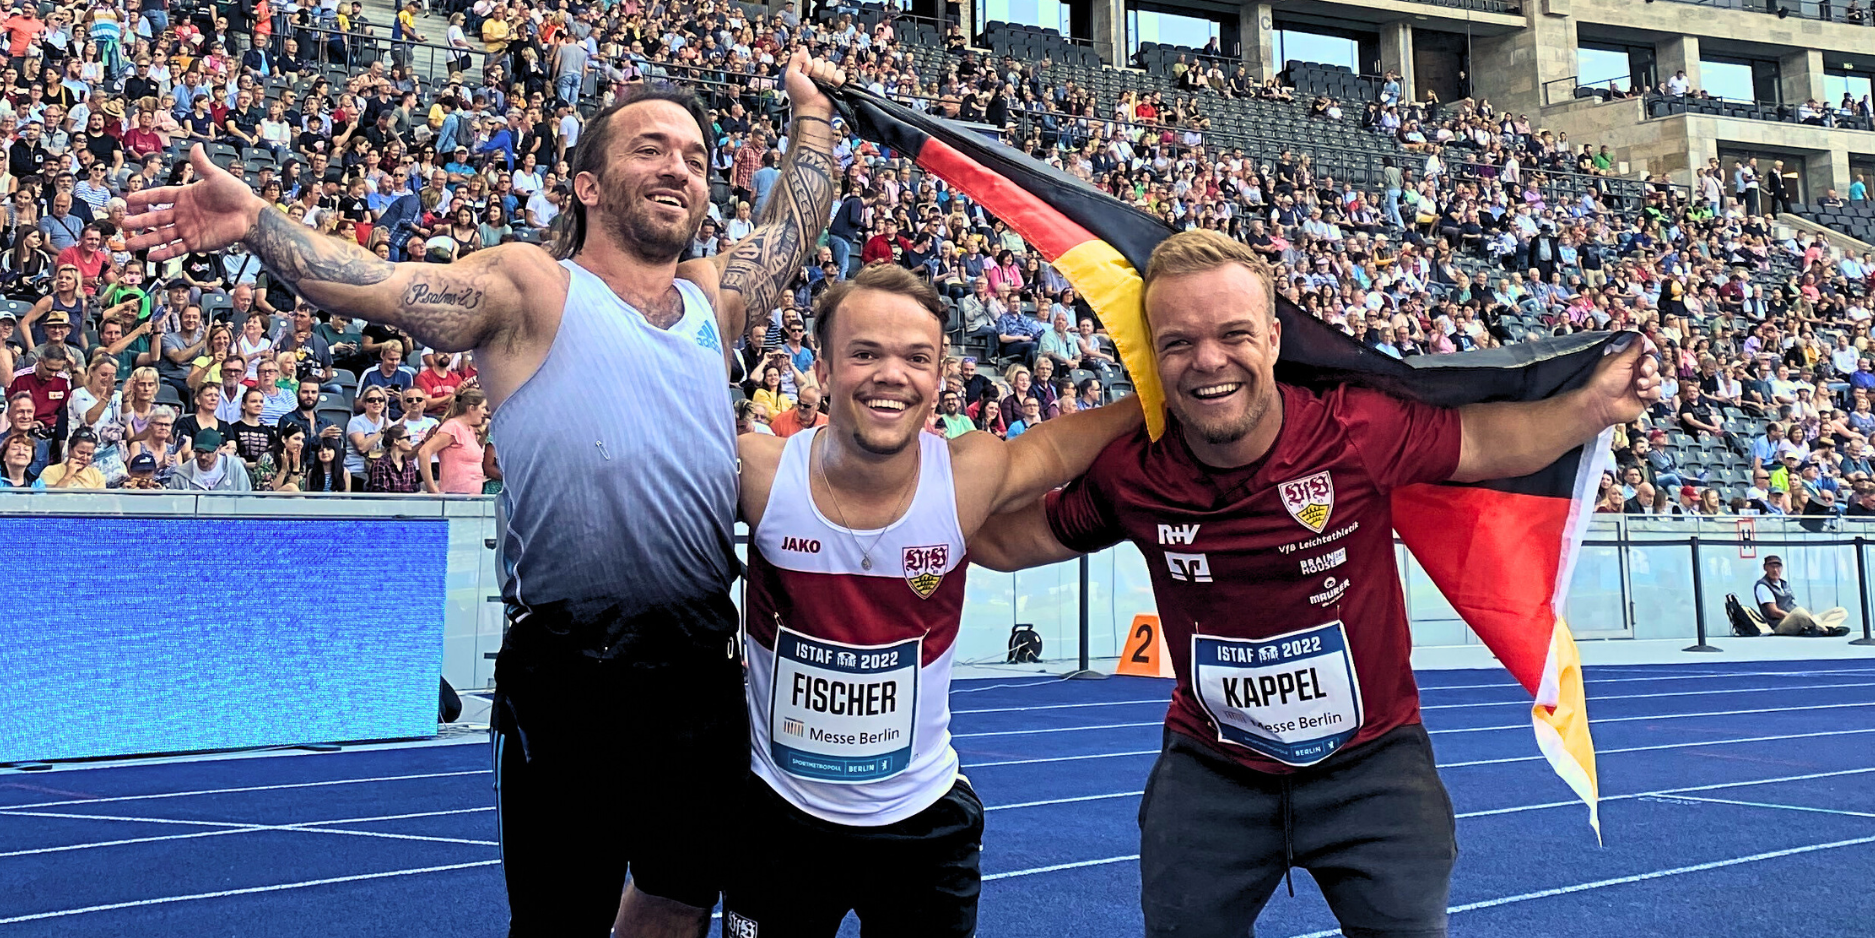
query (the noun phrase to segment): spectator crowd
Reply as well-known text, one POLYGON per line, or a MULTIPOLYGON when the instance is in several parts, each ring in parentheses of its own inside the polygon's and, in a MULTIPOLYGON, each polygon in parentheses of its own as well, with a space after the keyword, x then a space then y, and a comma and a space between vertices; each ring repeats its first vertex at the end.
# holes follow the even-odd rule
MULTIPOLYGON (((0 224, 0 369, 10 376, 0 432, 0 487, 479 493, 500 483, 471 356, 432 353, 401 332, 314 308, 277 283, 242 249, 154 264, 124 250, 124 195, 192 178, 185 147, 199 143, 289 217, 392 259, 444 263, 504 241, 544 242, 568 195, 567 159, 587 116, 635 81, 690 82, 711 105, 713 205, 691 252, 716 255, 748 236, 763 215, 788 145, 781 63, 797 44, 836 57, 854 81, 920 109, 1002 130, 1006 142, 1179 228, 1212 227, 1248 243, 1272 263, 1286 298, 1378 352, 1403 358, 1489 348, 1556 333, 1635 329, 1659 347, 1669 377, 1666 400, 1635 425, 1618 429, 1601 508, 1644 513, 1875 513, 1869 295, 1875 257, 1847 255, 1778 223, 1798 184, 1785 167, 1710 163, 1686 187, 1626 176, 1607 148, 1570 140, 1479 98, 1413 101, 1389 75, 1372 102, 1312 97, 1201 55, 1168 77, 1124 71, 1116 93, 1038 60, 992 59, 955 29, 939 43, 914 23, 832 5, 808 15, 708 0, 623 0, 609 5, 493 0, 406 5, 384 29, 356 1, 234 5, 217 17, 169 10, 164 0, 135 0, 136 6, 19 6, 2 22, 11 55, 0 75, 0 129, 8 150, 0 224), (1215 118, 1252 105, 1357 127, 1368 163, 1338 180, 1307 140, 1255 140, 1214 130, 1215 118)), ((732 359, 738 431, 786 435, 824 421, 810 317, 818 294, 866 264, 899 264, 930 277, 954 318, 933 433, 984 430, 1005 437, 1127 391, 1131 384, 1095 313, 1016 232, 940 180, 837 126, 841 190, 826 236, 781 305, 739 340, 732 359)))

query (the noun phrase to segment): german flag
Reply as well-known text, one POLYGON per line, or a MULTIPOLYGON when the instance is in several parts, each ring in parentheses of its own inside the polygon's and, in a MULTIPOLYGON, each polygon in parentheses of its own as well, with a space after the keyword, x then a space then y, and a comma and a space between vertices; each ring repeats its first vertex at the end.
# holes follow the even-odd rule
MULTIPOLYGON (((1610 438, 1607 433, 1531 476, 1476 484, 1416 485, 1393 493, 1394 528, 1448 601, 1533 698, 1533 725, 1539 750, 1588 807, 1598 837, 1598 786, 1579 657, 1561 611, 1610 438)), ((1064 275, 1100 316, 1136 386, 1154 439, 1164 431, 1164 400, 1141 302, 1141 274, 1154 247, 1174 232, 1161 220, 1030 157, 951 122, 915 111, 850 85, 829 93, 855 132, 910 159, 1006 222, 1064 275)), ((1405 362, 1369 348, 1277 297, 1284 338, 1275 377, 1281 382, 1317 387, 1353 384, 1440 406, 1542 399, 1583 386, 1603 354, 1624 348, 1634 335, 1576 335, 1463 354, 1415 357, 1405 362)))

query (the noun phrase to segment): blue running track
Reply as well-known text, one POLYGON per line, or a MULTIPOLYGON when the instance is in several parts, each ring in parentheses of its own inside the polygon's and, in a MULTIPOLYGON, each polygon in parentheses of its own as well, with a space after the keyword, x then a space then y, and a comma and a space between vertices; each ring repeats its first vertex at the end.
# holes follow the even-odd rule
MULTIPOLYGON (((1597 846, 1582 808, 1536 754, 1524 695, 1499 671, 1423 672, 1425 719, 1458 812, 1461 855, 1452 892, 1454 936, 1696 935, 1705 938, 1833 937, 1875 934, 1875 659, 1589 669, 1590 708, 1601 759, 1605 845, 1597 846)), ((0 775, 0 936, 350 936, 494 938, 506 931, 486 744, 462 744, 261 758, 220 758, 0 775)), ((1028 677, 959 683, 954 690, 956 747, 988 809, 982 936, 1139 935, 1136 804, 1159 739, 1169 682, 1143 679, 1063 682, 1028 677)), ((1257 928, 1266 937, 1334 935, 1335 921, 1307 875, 1296 875, 1297 897, 1278 891, 1257 928)))

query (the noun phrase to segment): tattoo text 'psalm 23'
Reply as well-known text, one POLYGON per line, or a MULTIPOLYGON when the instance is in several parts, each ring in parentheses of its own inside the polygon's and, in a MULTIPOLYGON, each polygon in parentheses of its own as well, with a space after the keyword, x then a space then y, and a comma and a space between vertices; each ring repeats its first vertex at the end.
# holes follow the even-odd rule
POLYGON ((450 286, 439 290, 422 281, 410 283, 401 301, 408 306, 452 306, 467 310, 479 309, 486 292, 479 288, 463 285, 450 286))

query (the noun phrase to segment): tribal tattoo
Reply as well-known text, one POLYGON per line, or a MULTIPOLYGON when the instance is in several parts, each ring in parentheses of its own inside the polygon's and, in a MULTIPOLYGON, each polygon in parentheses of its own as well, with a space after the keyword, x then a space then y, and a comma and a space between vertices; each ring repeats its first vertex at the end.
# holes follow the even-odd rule
POLYGON ((294 291, 320 307, 403 329, 425 345, 452 352, 475 347, 482 338, 489 290, 496 275, 478 256, 450 265, 422 266, 401 277, 397 266, 349 242, 318 233, 277 211, 263 208, 257 221, 242 240, 270 271, 294 291))
MULTIPOLYGON (((754 232, 728 255, 720 281, 721 291, 739 295, 746 317, 765 315, 775 307, 782 292, 797 275, 831 214, 838 172, 831 154, 831 126, 824 120, 799 120, 792 125, 793 138, 781 177, 771 195, 754 232)), ((738 334, 745 327, 736 324, 738 334)))

